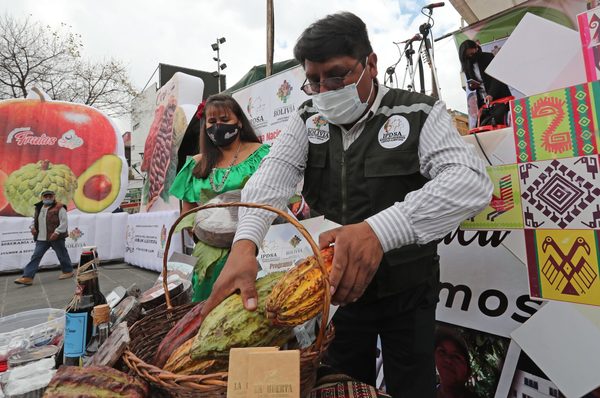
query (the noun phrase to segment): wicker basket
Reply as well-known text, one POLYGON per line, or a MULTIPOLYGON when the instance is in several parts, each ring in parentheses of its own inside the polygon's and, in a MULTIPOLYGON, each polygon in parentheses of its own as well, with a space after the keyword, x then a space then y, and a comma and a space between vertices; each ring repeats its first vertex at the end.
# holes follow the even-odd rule
POLYGON ((123 356, 124 363, 140 377, 154 386, 176 397, 226 397, 227 383, 227 372, 199 375, 178 375, 159 368, 150 363, 156 350, 163 338, 173 326, 192 308, 194 304, 188 304, 173 308, 168 292, 166 274, 167 260, 171 239, 177 224, 187 215, 204 209, 218 207, 240 207, 264 209, 275 213, 294 225, 309 243, 317 259, 317 263, 323 274, 325 289, 323 289, 324 301, 321 321, 316 340, 313 344, 300 352, 300 376, 301 396, 308 396, 315 383, 317 370, 321 358, 334 337, 334 330, 332 324, 327 325, 330 303, 328 278, 326 269, 318 247, 310 235, 300 223, 285 212, 267 205, 237 202, 227 203, 209 204, 197 207, 181 214, 170 229, 168 236, 163 258, 163 285, 165 289, 166 309, 154 313, 135 323, 130 329, 131 344, 123 356))

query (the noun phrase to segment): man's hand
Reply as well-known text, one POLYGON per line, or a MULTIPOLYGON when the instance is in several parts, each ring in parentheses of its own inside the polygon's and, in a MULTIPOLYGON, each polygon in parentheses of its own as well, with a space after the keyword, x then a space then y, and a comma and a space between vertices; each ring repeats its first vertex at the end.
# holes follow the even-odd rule
POLYGON ((60 235, 55 232, 53 232, 50 237, 49 240, 50 241, 54 241, 58 239, 60 235))
POLYGON ((486 101, 484 102, 488 105, 493 101, 493 97, 491 95, 487 95, 484 100, 486 101))
POLYGON ((233 245, 225 265, 214 285, 210 296, 206 301, 201 311, 200 316, 204 319, 210 312, 216 306, 233 293, 239 290, 241 294, 242 301, 246 310, 255 310, 257 307, 257 296, 255 284, 258 268, 256 257, 256 245, 252 242, 248 240, 240 240, 233 245))
POLYGON ((383 256, 383 250, 377 237, 367 222, 348 225, 324 232, 319 237, 320 248, 324 248, 335 242, 335 247, 332 270, 329 276, 332 294, 332 303, 342 305, 356 301, 363 294, 376 272, 383 256))
POLYGON ((31 227, 30 229, 33 236, 36 236, 38 233, 37 229, 35 227, 31 227))

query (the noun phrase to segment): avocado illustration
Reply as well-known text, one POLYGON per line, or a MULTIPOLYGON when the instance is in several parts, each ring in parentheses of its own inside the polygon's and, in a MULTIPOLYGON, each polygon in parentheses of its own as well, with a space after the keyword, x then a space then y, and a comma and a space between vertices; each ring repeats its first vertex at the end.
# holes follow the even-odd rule
POLYGON ((96 161, 77 178, 78 185, 73 200, 78 209, 84 212, 91 213, 98 213, 105 209, 114 202, 120 190, 120 182, 122 163, 121 159, 117 155, 108 154, 103 156, 96 161))

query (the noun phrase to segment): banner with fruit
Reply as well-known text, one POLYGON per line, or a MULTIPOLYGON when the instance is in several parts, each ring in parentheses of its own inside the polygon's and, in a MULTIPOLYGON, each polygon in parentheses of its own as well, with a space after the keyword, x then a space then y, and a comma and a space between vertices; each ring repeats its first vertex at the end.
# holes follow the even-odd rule
POLYGON ((67 205, 69 210, 77 210, 84 213, 110 212, 118 207, 126 192, 128 171, 121 134, 108 117, 95 108, 80 104, 46 100, 38 90, 40 99, 17 99, 0 101, 0 216, 19 216, 32 217, 34 213, 34 204, 40 201, 40 193, 45 189, 55 190, 57 200, 67 205))
POLYGON ((204 85, 202 79, 178 72, 157 92, 156 106, 152 123, 144 147, 144 154, 141 169, 146 175, 143 188, 141 212, 169 210, 179 209, 179 200, 169 194, 170 187, 177 173, 177 153, 189 121, 194 114, 198 105, 202 100, 204 85))

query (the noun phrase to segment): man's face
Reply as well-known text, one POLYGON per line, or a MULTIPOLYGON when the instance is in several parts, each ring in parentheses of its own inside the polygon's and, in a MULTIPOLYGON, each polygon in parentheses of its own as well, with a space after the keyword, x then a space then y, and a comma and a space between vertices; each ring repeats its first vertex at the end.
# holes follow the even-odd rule
POLYGON ((364 60, 359 60, 349 56, 340 56, 331 58, 323 62, 314 62, 307 59, 304 64, 305 74, 309 82, 321 82, 319 93, 329 91, 324 83, 327 78, 343 78, 343 85, 345 86, 356 82, 360 99, 364 103, 367 99, 371 91, 373 79, 377 76, 377 55, 373 53, 368 56, 366 66, 361 65, 364 60), (364 76, 360 77, 364 70, 364 76))
POLYGON ((53 194, 47 193, 42 196, 42 199, 47 200, 54 200, 55 195, 53 194))

